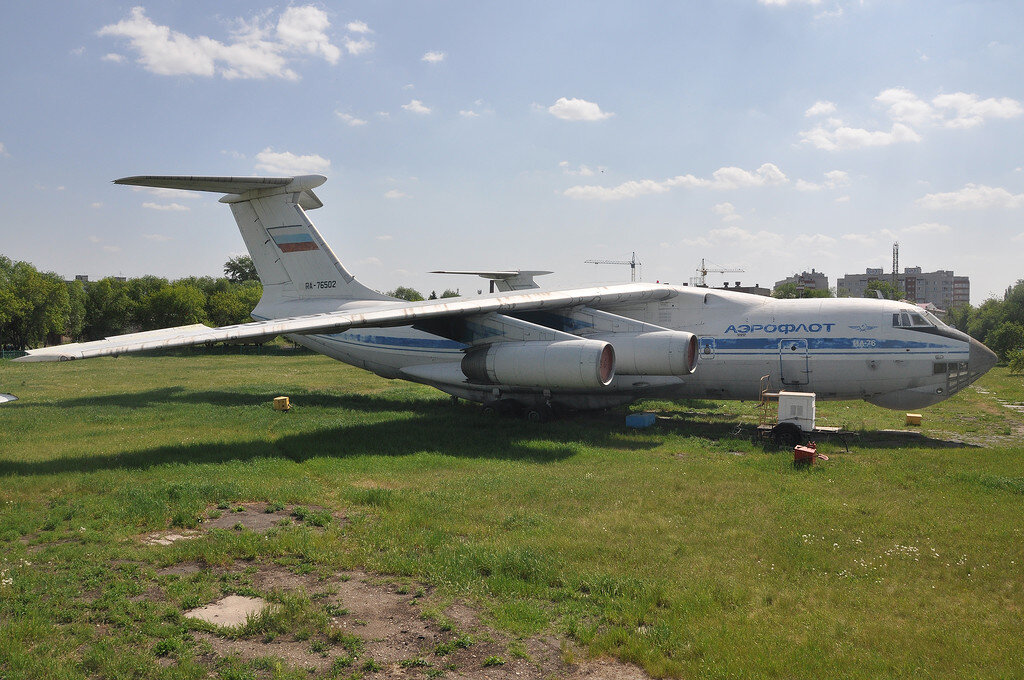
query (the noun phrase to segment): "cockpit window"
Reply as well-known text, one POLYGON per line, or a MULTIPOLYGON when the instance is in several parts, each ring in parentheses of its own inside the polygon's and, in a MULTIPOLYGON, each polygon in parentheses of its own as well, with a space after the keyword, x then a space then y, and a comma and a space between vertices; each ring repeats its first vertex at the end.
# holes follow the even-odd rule
POLYGON ((921 313, 913 312, 901 312, 892 314, 894 327, 902 327, 906 328, 915 327, 930 327, 934 326, 941 327, 942 323, 938 319, 926 312, 921 313))
POLYGON ((927 321, 920 315, 915 313, 911 313, 910 316, 914 326, 930 326, 931 324, 927 321))
POLYGON ((933 325, 937 327, 941 327, 945 326, 944 322, 943 322, 937 317, 929 312, 925 311, 924 310, 923 314, 926 319, 933 325))

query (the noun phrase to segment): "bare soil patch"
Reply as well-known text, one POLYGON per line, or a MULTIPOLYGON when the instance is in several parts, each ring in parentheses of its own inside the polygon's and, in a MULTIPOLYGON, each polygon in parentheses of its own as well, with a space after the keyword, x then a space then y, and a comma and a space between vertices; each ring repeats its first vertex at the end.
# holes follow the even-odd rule
POLYGON ((263 598, 231 595, 204 606, 192 609, 183 613, 185 617, 199 620, 225 627, 244 625, 249 617, 257 615, 269 605, 263 598))
POLYGON ((205 642, 217 657, 235 655, 245 660, 273 656, 294 667, 310 670, 314 674, 324 674, 339 665, 366 678, 423 678, 436 676, 496 680, 559 677, 567 680, 642 679, 649 677, 639 668, 610 659, 586 660, 584 654, 552 636, 514 640, 482 624, 477 612, 465 603, 457 602, 443 608, 441 617, 425 616, 424 610, 435 606, 428 588, 396 582, 389 578, 361 571, 343 572, 325 578, 311 574, 296 574, 279 565, 260 563, 252 575, 254 588, 272 598, 275 592, 304 592, 331 615, 331 631, 358 638, 360 649, 354 656, 341 645, 320 643, 314 638, 299 640, 287 635, 268 640, 258 637, 240 639, 201 631, 192 632, 195 640, 205 642))

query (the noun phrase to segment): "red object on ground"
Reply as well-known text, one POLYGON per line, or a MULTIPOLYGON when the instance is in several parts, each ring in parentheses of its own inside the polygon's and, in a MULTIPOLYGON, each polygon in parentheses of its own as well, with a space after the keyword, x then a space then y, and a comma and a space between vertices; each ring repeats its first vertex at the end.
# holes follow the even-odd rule
POLYGON ((815 445, 812 443, 808 446, 804 446, 798 445, 794 447, 794 465, 812 465, 817 454, 815 445))

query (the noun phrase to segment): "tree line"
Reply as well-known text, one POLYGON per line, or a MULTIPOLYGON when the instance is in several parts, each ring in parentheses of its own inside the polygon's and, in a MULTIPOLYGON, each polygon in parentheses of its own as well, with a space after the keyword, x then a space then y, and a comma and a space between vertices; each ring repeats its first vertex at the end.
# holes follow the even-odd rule
POLYGON ((125 279, 109 277, 94 281, 66 281, 56 273, 39 271, 32 264, 0 255, 0 347, 21 350, 64 341, 91 341, 114 335, 198 323, 220 326, 250 321, 249 313, 262 296, 262 288, 253 268, 247 269, 235 258, 225 263, 225 277, 188 277, 172 281, 154 276, 125 279))

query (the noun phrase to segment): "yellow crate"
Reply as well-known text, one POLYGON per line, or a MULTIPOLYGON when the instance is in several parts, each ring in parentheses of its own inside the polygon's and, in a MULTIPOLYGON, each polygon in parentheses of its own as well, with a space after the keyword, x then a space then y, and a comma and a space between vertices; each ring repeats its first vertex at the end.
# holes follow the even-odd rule
POLYGON ((911 413, 906 413, 906 424, 911 425, 920 426, 922 423, 923 414, 911 413))
POLYGON ((290 408, 290 402, 289 397, 285 396, 278 396, 280 397, 275 397, 273 401, 274 409, 280 411, 288 411, 290 408))

